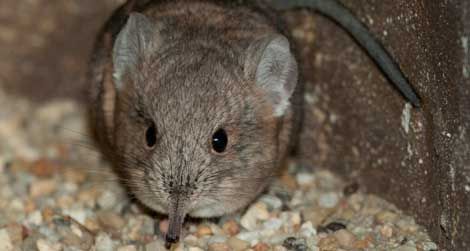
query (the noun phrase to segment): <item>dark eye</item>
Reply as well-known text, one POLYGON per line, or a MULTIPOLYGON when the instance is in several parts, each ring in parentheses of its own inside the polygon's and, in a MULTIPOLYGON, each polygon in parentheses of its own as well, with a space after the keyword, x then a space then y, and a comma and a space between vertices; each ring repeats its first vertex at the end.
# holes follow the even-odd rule
POLYGON ((219 153, 223 153, 226 149, 228 141, 227 135, 225 130, 223 129, 219 129, 213 134, 212 139, 212 147, 215 152, 219 153))
POLYGON ((156 142, 156 130, 155 125, 156 124, 152 123, 151 124, 147 129, 145 135, 146 142, 148 147, 151 148, 155 146, 156 142))

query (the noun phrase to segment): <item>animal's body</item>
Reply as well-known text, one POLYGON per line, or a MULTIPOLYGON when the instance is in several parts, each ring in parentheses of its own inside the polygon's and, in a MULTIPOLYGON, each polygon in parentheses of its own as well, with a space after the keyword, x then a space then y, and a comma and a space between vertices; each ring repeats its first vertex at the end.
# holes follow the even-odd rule
POLYGON ((204 217, 220 216, 243 208, 258 195, 278 172, 282 162, 296 144, 296 135, 300 130, 302 110, 302 82, 298 80, 298 63, 279 15, 262 1, 175 0, 171 1, 130 1, 114 13, 98 39, 90 69, 90 114, 96 136, 131 192, 144 204, 157 211, 169 215, 170 225, 167 241, 173 242, 178 239, 185 216, 204 217))

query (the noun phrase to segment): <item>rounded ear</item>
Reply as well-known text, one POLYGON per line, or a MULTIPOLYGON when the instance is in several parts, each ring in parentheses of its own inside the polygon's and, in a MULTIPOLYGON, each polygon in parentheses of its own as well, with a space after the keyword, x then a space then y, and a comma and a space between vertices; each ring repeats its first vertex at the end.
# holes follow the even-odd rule
POLYGON ((147 54, 152 52, 159 43, 158 40, 161 39, 157 36, 158 30, 157 25, 144 15, 139 13, 130 13, 127 23, 119 33, 114 43, 112 55, 114 69, 113 74, 114 83, 117 90, 121 90, 124 86, 123 77, 126 73, 132 73, 137 71, 138 61, 147 54))
POLYGON ((248 50, 248 54, 245 64, 245 76, 250 77, 254 77, 256 85, 265 91, 268 98, 272 103, 275 117, 283 116, 290 104, 290 99, 296 87, 298 79, 298 66, 295 58, 291 52, 290 45, 288 39, 281 35, 277 34, 262 39, 253 43, 248 50), (253 67, 257 70, 253 73, 253 67))

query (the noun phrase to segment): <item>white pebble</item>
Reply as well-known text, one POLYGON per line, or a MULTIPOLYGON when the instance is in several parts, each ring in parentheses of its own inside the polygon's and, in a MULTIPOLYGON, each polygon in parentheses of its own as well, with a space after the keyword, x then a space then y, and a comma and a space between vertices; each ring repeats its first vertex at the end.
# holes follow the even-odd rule
POLYGON ((117 201, 117 197, 116 194, 108 190, 106 190, 100 195, 97 201, 98 204, 102 209, 107 210, 112 209, 115 205, 117 201))
POLYGON ((53 243, 47 242, 49 241, 42 239, 38 239, 36 243, 36 247, 37 247, 39 251, 58 251, 62 250, 62 245, 59 243, 51 244, 53 243))
POLYGON ((422 249, 425 251, 427 251, 438 250, 438 249, 437 245, 433 242, 424 242, 422 245, 422 249))
POLYGON ((86 217, 86 213, 84 209, 76 208, 74 209, 65 209, 64 212, 65 215, 68 215, 78 222, 83 225, 85 224, 86 217))
POLYGON ((268 212, 266 204, 259 202, 251 206, 243 216, 240 221, 241 225, 248 230, 252 231, 257 229, 258 220, 267 220, 269 217, 269 212, 268 212))
POLYGON ((10 237, 6 229, 0 229, 0 250, 9 251, 13 251, 13 245, 11 241, 10 237))
POLYGON ((31 225, 35 225, 38 226, 42 224, 43 220, 42 215, 40 211, 36 210, 29 215, 26 220, 26 225, 31 226, 31 225))
POLYGON ((207 242, 209 245, 215 243, 225 243, 227 240, 228 239, 224 236, 219 235, 215 235, 215 236, 210 237, 207 242))
POLYGON ((339 198, 338 194, 337 194, 333 192, 328 192, 330 193, 323 194, 320 196, 319 201, 319 205, 324 208, 333 208, 338 204, 339 198))
POLYGON ((95 240, 95 247, 96 251, 113 251, 115 250, 113 242, 108 234, 102 232, 100 233, 99 233, 95 240))
POLYGON ((317 232, 313 225, 311 221, 309 221, 304 223, 303 223, 300 229, 300 232, 301 236, 308 238, 310 238, 316 236, 317 232))
POLYGON ((311 186, 314 182, 315 177, 314 176, 312 173, 298 173, 296 176, 297 183, 301 186, 311 186))
MULTIPOLYGON (((189 246, 188 251, 204 251, 204 250, 198 247, 190 247, 189 246)), ((155 250, 157 250, 156 248, 155 250)))
POLYGON ((282 207, 282 200, 275 196, 269 195, 265 195, 261 197, 260 200, 261 201, 267 205, 272 209, 274 210, 279 209, 282 207))
POLYGON ((280 229, 283 223, 284 222, 280 219, 273 218, 275 219, 271 219, 263 223, 264 228, 270 230, 276 230, 280 229))
POLYGON ((253 231, 249 232, 244 232, 240 233, 235 237, 237 238, 244 241, 250 242, 250 244, 257 243, 261 236, 260 232, 258 231, 253 231))

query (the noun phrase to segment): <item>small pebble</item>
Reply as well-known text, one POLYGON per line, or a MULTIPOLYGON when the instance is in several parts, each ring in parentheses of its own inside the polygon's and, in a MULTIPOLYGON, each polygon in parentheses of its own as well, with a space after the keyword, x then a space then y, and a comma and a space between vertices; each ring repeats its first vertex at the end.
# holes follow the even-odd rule
POLYGON ((112 231, 120 231, 125 225, 126 224, 124 220, 121 216, 113 212, 109 211, 104 211, 106 212, 102 212, 98 213, 98 221, 101 226, 105 229, 112 231))
POLYGON ((352 248, 356 239, 354 235, 352 233, 345 229, 340 229, 334 233, 334 236, 340 245, 344 248, 352 248))
POLYGON ((116 194, 108 190, 106 190, 98 197, 97 202, 101 209, 105 210, 109 210, 113 208, 117 202, 117 198, 116 194))
POLYGON ((252 231, 256 229, 257 229, 259 220, 267 220, 269 217, 269 212, 265 203, 258 202, 251 206, 243 216, 240 221, 240 224, 246 229, 252 231))
POLYGON ((228 239, 227 244, 235 251, 239 251, 247 249, 250 245, 250 243, 246 241, 241 240, 235 237, 232 237, 228 239))
POLYGON ((230 251, 231 249, 227 244, 223 243, 215 243, 208 245, 208 250, 211 251, 230 251))
POLYGON ((303 223, 300 229, 300 233, 303 237, 308 238, 314 237, 317 233, 316 229, 313 226, 312 222, 308 221, 308 222, 303 223))
POLYGON ((145 251, 151 251, 162 250, 162 251, 166 250, 165 246, 162 240, 160 239, 158 239, 145 245, 145 251))
MULTIPOLYGON (((204 251, 204 250, 198 247, 190 247, 189 246, 188 251, 204 251)), ((154 250, 160 250, 158 249, 150 249, 147 251, 154 250)))
POLYGON ((438 246, 433 242, 431 242, 427 241, 427 242, 422 243, 422 247, 423 251, 436 251, 438 250, 438 246))
POLYGON ((396 221, 398 217, 399 216, 395 213, 388 211, 382 211, 384 212, 379 212, 379 213, 375 215, 375 219, 379 224, 392 223, 396 221))
POLYGON ((95 247, 96 251, 115 251, 114 244, 112 240, 108 234, 101 232, 96 236, 95 241, 95 247))
POLYGON ((49 180, 39 180, 35 182, 32 183, 30 187, 30 193, 31 197, 35 198, 36 197, 49 195, 55 191, 57 186, 57 182, 56 181, 52 179, 47 179, 49 180))
POLYGON ((43 239, 38 239, 36 243, 37 249, 40 251, 58 251, 62 250, 63 247, 62 246, 60 243, 57 243, 53 244, 48 241, 43 239))
POLYGON ((398 247, 392 250, 395 251, 417 251, 417 249, 416 245, 412 245, 406 244, 408 245, 405 245, 398 247))
POLYGON ((215 243, 225 243, 227 241, 227 237, 219 235, 214 235, 209 238, 207 242, 209 245, 215 243))
POLYGON ((260 201, 264 203, 268 206, 269 210, 275 210, 280 209, 283 205, 283 203, 281 199, 275 196, 271 195, 263 195, 260 199, 260 201))
POLYGON ((9 235, 6 229, 0 229, 0 250, 5 251, 13 251, 13 243, 12 243, 9 235))
POLYGON ((210 227, 206 225, 202 225, 198 227, 196 232, 196 236, 200 237, 210 235, 212 235, 212 231, 210 227))
POLYGON ((312 173, 298 173, 296 176, 297 185, 298 184, 301 186, 310 186, 314 184, 315 177, 314 176, 312 173))
POLYGON ((224 223, 222 228, 225 233, 230 236, 233 236, 239 233, 240 231, 240 227, 236 221, 234 220, 228 220, 228 221, 224 223))
POLYGON ((380 232, 381 234, 384 238, 391 238, 393 235, 393 231, 392 227, 391 227, 388 225, 384 225, 380 228, 380 232))
POLYGON ((259 243, 257 243, 254 247, 253 245, 253 250, 256 251, 267 251, 271 248, 270 247, 268 244, 261 242, 259 243))
POLYGON ((122 246, 117 249, 117 251, 137 251, 137 248, 133 245, 128 245, 126 246, 122 246))
POLYGON ((329 192, 331 193, 322 194, 319 199, 319 204, 321 207, 328 208, 333 208, 338 204, 339 198, 338 194, 337 193, 329 192))

